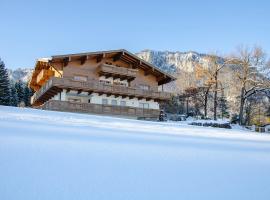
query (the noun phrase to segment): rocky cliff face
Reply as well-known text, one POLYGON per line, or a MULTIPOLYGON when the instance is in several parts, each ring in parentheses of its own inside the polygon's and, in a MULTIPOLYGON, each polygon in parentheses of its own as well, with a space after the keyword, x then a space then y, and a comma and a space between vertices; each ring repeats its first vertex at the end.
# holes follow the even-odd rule
POLYGON ((32 74, 33 70, 32 68, 20 68, 13 70, 9 69, 8 72, 9 78, 12 82, 16 82, 20 80, 21 81, 25 83, 27 83, 30 78, 32 74))
POLYGON ((191 52, 178 52, 162 51, 144 50, 138 53, 137 52, 137 56, 153 64, 161 69, 165 71, 173 74, 177 71, 194 72, 195 64, 198 63, 202 65, 207 65, 206 54, 202 54, 195 52, 189 51, 191 52))

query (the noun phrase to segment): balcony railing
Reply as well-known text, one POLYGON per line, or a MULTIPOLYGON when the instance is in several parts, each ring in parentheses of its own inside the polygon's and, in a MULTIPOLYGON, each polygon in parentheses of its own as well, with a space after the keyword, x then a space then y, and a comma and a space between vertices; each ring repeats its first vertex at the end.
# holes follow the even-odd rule
POLYGON ((113 65, 105 64, 101 64, 98 69, 101 75, 108 75, 114 77, 122 78, 133 79, 135 78, 138 71, 137 69, 133 69, 122 67, 118 67, 113 65))
POLYGON ((128 96, 131 98, 137 97, 138 98, 142 98, 160 100, 167 100, 171 98, 171 93, 164 92, 160 92, 156 90, 144 90, 139 88, 122 86, 123 85, 110 85, 101 83, 97 80, 91 80, 83 82, 84 81, 76 81, 72 79, 68 78, 63 78, 53 77, 47 81, 45 85, 42 86, 40 90, 35 93, 32 98, 32 102, 34 105, 36 101, 40 101, 40 104, 44 102, 49 99, 40 100, 44 97, 49 98, 54 95, 58 92, 63 89, 68 89, 89 92, 93 92, 101 94, 106 94, 122 96, 128 96))
POLYGON ((146 109, 130 107, 121 106, 105 105, 100 104, 82 103, 77 103, 65 101, 54 100, 50 100, 46 102, 39 108, 49 110, 72 112, 89 113, 100 114, 112 115, 127 116, 141 118, 150 118, 157 119, 159 116, 159 110, 151 109, 146 109))

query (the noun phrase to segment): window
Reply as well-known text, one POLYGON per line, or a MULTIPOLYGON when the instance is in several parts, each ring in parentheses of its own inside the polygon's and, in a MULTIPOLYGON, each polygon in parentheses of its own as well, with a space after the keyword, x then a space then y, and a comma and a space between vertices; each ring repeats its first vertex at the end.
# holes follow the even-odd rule
POLYGON ((99 80, 99 82, 105 85, 111 85, 111 82, 108 80, 99 80))
POLYGON ((77 81, 87 81, 87 77, 85 76, 74 76, 74 80, 77 81))
POLYGON ((71 102, 80 103, 81 101, 81 99, 72 98, 68 98, 68 101, 71 102))
POLYGON ((91 103, 91 99, 92 98, 88 99, 88 103, 91 103))
POLYGON ((149 104, 147 103, 139 103, 139 107, 145 109, 149 109, 149 104))
POLYGON ((145 85, 141 84, 139 86, 140 89, 145 90, 150 90, 150 86, 149 85, 145 85))
POLYGON ((126 106, 126 101, 120 101, 120 105, 122 106, 126 106))
POLYGON ((104 105, 108 104, 108 99, 102 99, 102 104, 106 104, 104 105))
POLYGON ((123 82, 116 82, 115 80, 114 85, 116 85, 127 86, 127 83, 123 82))
POLYGON ((111 104, 113 105, 117 105, 117 100, 111 100, 111 104))

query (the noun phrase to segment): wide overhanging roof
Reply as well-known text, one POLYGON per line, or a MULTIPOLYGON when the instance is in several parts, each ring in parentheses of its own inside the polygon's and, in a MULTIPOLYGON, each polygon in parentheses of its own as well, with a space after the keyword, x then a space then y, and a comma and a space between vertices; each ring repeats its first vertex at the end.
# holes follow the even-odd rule
POLYGON ((37 85, 36 80, 37 76, 42 69, 49 69, 50 65, 49 64, 50 58, 40 58, 42 59, 38 59, 36 63, 35 68, 32 74, 31 78, 29 82, 29 88, 30 86, 33 90, 35 87, 39 87, 39 85, 37 85))
POLYGON ((170 74, 169 74, 158 68, 150 63, 143 60, 134 54, 131 53, 124 49, 123 49, 118 50, 102 51, 72 54, 58 55, 52 56, 50 62, 54 63, 55 62, 61 62, 65 63, 70 61, 79 60, 82 62, 90 58, 95 58, 100 61, 101 59, 105 57, 107 58, 111 58, 115 61, 120 60, 131 64, 135 67, 141 68, 145 70, 145 74, 151 74, 155 75, 158 79, 158 83, 159 85, 163 84, 176 80, 176 78, 170 74))

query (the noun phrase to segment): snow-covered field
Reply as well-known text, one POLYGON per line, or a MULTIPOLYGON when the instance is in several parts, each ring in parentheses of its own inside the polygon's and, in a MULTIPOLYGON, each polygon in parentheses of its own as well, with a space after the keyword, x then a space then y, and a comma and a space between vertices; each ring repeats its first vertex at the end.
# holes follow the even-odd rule
POLYGON ((192 126, 178 123, 152 122, 132 120, 101 116, 77 114, 6 107, 0 106, 0 200, 27 200, 92 199, 114 199, 119 200, 140 199, 177 199, 224 200, 239 199, 270 200, 270 135, 254 133, 235 129, 230 130, 192 126))

